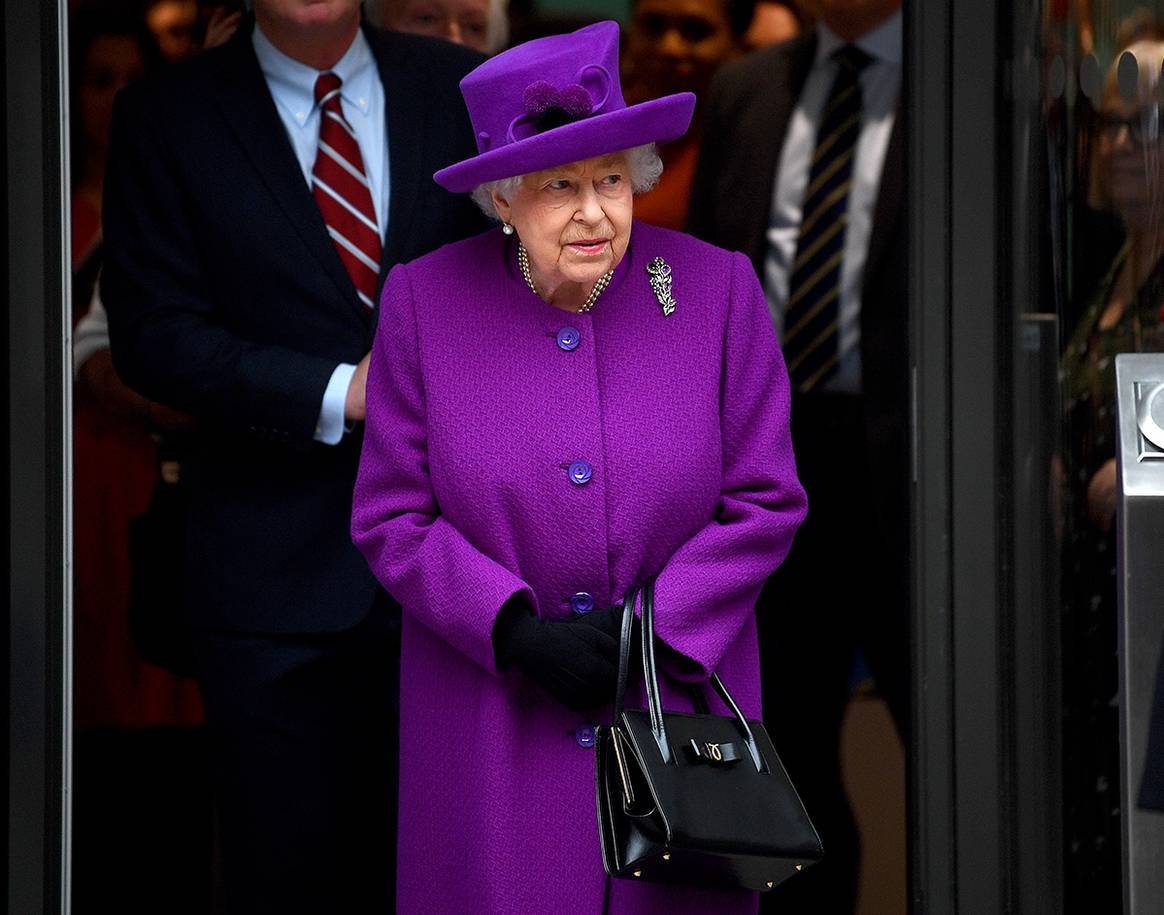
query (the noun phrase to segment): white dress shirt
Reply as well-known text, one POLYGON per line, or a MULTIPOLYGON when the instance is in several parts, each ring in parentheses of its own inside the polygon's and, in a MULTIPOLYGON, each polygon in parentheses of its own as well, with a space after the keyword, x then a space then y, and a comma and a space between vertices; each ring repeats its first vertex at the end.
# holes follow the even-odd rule
MULTIPOLYGON (((390 191, 387 132, 384 90, 372 52, 361 29, 346 53, 330 70, 342 79, 341 101, 345 117, 355 132, 369 183, 379 231, 383 239, 387 222, 390 191)), ((314 99, 314 86, 320 72, 285 55, 274 46, 256 23, 252 36, 252 43, 262 71, 309 188, 318 146, 321 112, 314 99)), ((315 434, 317 441, 335 445, 341 440, 345 429, 344 413, 347 391, 357 366, 341 362, 334 371, 325 390, 315 434)))
POLYGON ((88 309, 73 330, 73 376, 76 381, 84 363, 99 351, 109 349, 110 344, 107 314, 100 298, 98 289, 95 285, 88 309))
MULTIPOLYGON (((861 72, 862 100, 861 126, 855 152, 842 266, 838 324, 840 355, 838 371, 819 389, 852 393, 861 391, 860 320, 862 280, 885 156, 894 124, 901 79, 902 39, 902 14, 900 10, 853 43, 873 59, 861 72)), ((765 290, 778 334, 782 338, 784 309, 789 295, 789 280, 797 246, 803 201, 816 141, 817 126, 839 66, 830 55, 846 43, 822 22, 817 25, 818 42, 814 62, 793 113, 779 161, 768 233, 768 251, 765 262, 765 290)))

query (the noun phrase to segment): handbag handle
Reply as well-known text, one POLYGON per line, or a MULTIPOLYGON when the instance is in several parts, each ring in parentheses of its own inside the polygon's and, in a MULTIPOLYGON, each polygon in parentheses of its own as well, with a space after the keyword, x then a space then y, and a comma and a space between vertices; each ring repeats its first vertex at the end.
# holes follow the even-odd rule
MULTIPOLYGON (((665 763, 677 764, 667 738, 658 685, 654 646, 654 593, 655 579, 647 580, 641 592, 642 614, 641 626, 644 681, 653 736, 665 763)), ((619 665, 614 711, 614 720, 616 724, 621 720, 629 667, 629 656, 635 604, 639 594, 633 587, 626 596, 621 630, 619 665)), ((732 713, 757 772, 768 772, 769 768, 760 752, 751 728, 741 710, 717 674, 711 673, 710 683, 732 713)))
POLYGON ((627 593, 624 599, 619 652, 618 675, 613 712, 613 720, 616 725, 621 720, 624 708, 625 693, 629 671, 630 644, 633 630, 634 610, 638 595, 637 589, 632 587, 627 593))

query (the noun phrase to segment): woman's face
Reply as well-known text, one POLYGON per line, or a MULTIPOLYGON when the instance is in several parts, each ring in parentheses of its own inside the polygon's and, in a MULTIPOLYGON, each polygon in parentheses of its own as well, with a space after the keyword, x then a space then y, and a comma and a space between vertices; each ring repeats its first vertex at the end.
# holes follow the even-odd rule
POLYGON ((639 0, 634 6, 632 26, 628 35, 626 56, 633 66, 633 79, 638 92, 646 97, 690 91, 699 95, 706 90, 715 71, 738 51, 728 16, 726 0, 639 0))
POLYGON ((85 139, 94 155, 102 155, 107 144, 112 115, 114 98, 119 91, 143 75, 144 62, 139 43, 130 35, 109 34, 96 37, 85 54, 79 89, 79 100, 85 139))
POLYGON ((1107 182, 1107 195, 1112 207, 1120 216, 1129 230, 1157 230, 1164 215, 1160 208, 1164 195, 1164 163, 1161 156, 1161 132, 1164 128, 1160 110, 1153 100, 1141 106, 1121 100, 1118 96, 1105 100, 1099 125, 1098 150, 1102 160, 1102 172, 1107 182))
POLYGON ((551 290, 566 282, 590 286, 620 263, 629 242, 633 207, 633 192, 625 153, 619 152, 525 175, 509 201, 494 192, 494 202, 501 220, 512 224, 527 251, 534 280, 540 290, 551 290))

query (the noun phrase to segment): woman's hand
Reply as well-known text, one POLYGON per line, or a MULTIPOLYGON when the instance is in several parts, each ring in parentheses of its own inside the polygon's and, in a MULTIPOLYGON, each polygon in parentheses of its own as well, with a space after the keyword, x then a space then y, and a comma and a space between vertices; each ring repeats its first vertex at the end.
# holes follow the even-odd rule
POLYGON ((498 669, 515 667, 565 705, 574 710, 592 709, 606 704, 613 700, 617 681, 621 608, 602 610, 566 619, 543 620, 536 617, 520 604, 511 604, 503 608, 492 633, 498 669))
POLYGON ((1087 502, 1089 518, 1095 526, 1105 533, 1110 531, 1115 517, 1118 497, 1116 461, 1112 457, 1104 463, 1090 480, 1087 489, 1087 502))
POLYGON ((237 30, 242 20, 242 15, 240 11, 230 12, 224 7, 216 7, 211 13, 207 24, 205 37, 203 43, 203 50, 208 50, 223 44, 231 38, 237 30))

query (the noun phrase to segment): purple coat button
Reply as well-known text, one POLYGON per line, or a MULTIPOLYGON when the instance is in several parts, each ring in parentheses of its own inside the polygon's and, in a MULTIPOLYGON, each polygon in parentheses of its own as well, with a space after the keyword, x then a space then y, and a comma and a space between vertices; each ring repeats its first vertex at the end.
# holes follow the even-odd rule
POLYGON ((596 742, 596 736, 594 727, 590 725, 582 725, 577 728, 575 732, 575 738, 578 746, 587 749, 593 748, 596 742))
POLYGON ((585 614, 591 612, 594 608, 594 600, 591 594, 584 592, 578 592, 571 596, 570 601, 570 605, 573 612, 577 614, 585 614))
POLYGON ((592 477, 592 467, 590 463, 582 458, 569 463, 568 474, 571 481, 577 485, 583 485, 589 482, 592 477))
POLYGON ((558 330, 556 338, 558 347, 565 352, 571 352, 579 346, 580 342, 580 334, 579 330, 573 327, 567 326, 558 330))

